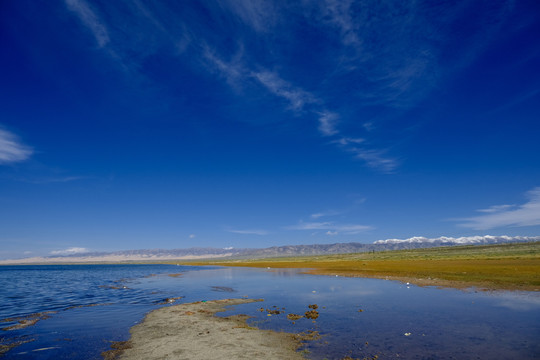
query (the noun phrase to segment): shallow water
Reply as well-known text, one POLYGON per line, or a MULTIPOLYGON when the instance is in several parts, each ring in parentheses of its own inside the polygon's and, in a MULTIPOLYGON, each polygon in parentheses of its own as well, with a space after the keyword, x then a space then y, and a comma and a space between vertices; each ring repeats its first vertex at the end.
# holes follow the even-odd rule
MULTIPOLYGON (((147 312, 165 305, 156 304, 165 299, 184 296, 175 303, 238 297, 263 298, 265 302, 240 305, 222 315, 244 313, 254 317, 249 321, 260 328, 292 332, 319 331, 323 338, 308 343, 304 349, 310 359, 341 359, 346 356, 360 358, 377 356, 381 359, 538 359, 540 355, 540 294, 531 292, 481 292, 417 287, 386 280, 304 275, 295 270, 187 267, 168 265, 73 265, 69 266, 20 266, 0 267, 0 320, 45 311, 57 311, 46 318, 27 328, 0 332, 3 343, 15 340, 33 340, 10 350, 3 358, 10 359, 101 359, 100 353, 110 348, 110 342, 129 339, 129 327, 142 320, 147 312), (290 313, 303 315, 311 304, 318 304, 319 317, 315 321, 303 318, 293 322, 285 317, 290 313), (283 310, 282 314, 269 314, 260 307, 283 310), (167 276, 180 272, 184 275, 177 277, 167 276)), ((12 320, 0 324, 3 329, 18 322, 12 320)))

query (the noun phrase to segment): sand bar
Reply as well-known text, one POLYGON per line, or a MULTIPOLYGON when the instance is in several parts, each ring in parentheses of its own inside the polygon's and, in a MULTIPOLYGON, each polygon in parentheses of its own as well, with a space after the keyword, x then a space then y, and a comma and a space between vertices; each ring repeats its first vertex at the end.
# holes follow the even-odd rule
MULTIPOLYGON (((217 317, 214 313, 224 311, 227 306, 249 303, 263 300, 245 299, 227 299, 210 301, 190 303, 161 308, 148 314, 142 323, 134 326, 131 330, 131 339, 120 347, 119 358, 124 360, 181 359, 281 359, 305 359, 297 350, 300 343, 294 339, 292 334, 263 330, 251 327, 246 324, 247 315, 238 315, 227 317, 217 317)), ((104 354, 105 358, 110 358, 104 354)))

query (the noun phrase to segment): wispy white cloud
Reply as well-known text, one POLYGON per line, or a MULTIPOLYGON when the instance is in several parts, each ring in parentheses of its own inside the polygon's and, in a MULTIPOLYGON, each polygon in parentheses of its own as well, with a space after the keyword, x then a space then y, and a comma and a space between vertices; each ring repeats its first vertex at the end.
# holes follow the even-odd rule
POLYGON ((371 226, 355 224, 338 224, 331 222, 300 222, 299 224, 291 226, 286 227, 286 229, 293 230, 326 230, 332 232, 338 232, 349 235, 357 234, 374 228, 371 226))
POLYGON ((264 70, 265 71, 252 72, 252 76, 270 92, 279 97, 286 99, 289 103, 289 108, 297 111, 302 110, 305 105, 318 102, 320 101, 310 93, 300 88, 294 86, 280 77, 277 73, 264 70))
POLYGON ((265 32, 269 30, 276 21, 277 15, 274 2, 266 0, 220 0, 221 5, 222 4, 238 17, 246 24, 258 32, 265 32))
POLYGON ((357 47, 361 46, 362 42, 358 35, 358 23, 353 20, 351 8, 353 3, 351 0, 325 0, 321 5, 321 9, 323 16, 323 18, 340 30, 340 36, 343 44, 357 47))
POLYGON ((30 179, 20 180, 29 183, 36 184, 40 184, 61 183, 65 183, 85 179, 88 177, 80 176, 58 176, 54 177, 46 177, 34 179, 30 179))
POLYGON ((365 130, 369 132, 374 130, 375 128, 374 123, 371 121, 369 121, 362 124, 362 125, 365 130))
POLYGON ((345 224, 343 225, 335 225, 331 227, 335 229, 335 230, 343 233, 350 234, 356 234, 369 230, 373 229, 373 227, 371 226, 363 225, 349 224, 345 224))
POLYGON ((145 60, 151 55, 173 48, 179 49, 171 57, 189 53, 189 59, 178 57, 180 67, 186 62, 212 69, 233 88, 256 85, 284 101, 286 109, 313 117, 313 125, 323 137, 334 137, 337 144, 373 169, 387 173, 393 173, 400 164, 371 140, 384 135, 383 131, 376 133, 373 129, 382 129, 372 118, 347 117, 349 104, 354 103, 354 111, 375 105, 394 110, 411 108, 433 91, 441 80, 473 60, 491 34, 498 30, 512 5, 512 0, 502 1, 488 11, 480 12, 469 37, 458 44, 453 44, 455 25, 474 10, 471 2, 459 0, 456 6, 427 6, 418 2, 331 0, 318 1, 306 0, 291 5, 269 0, 221 0, 205 3, 190 11, 180 11, 179 7, 159 3, 147 5, 140 0, 134 0, 120 6, 115 2, 92 3, 87 0, 64 0, 66 5, 92 33, 96 42, 135 74, 143 73, 145 60), (291 55, 290 47, 303 41, 296 25, 282 19, 301 19, 308 27, 325 34, 321 41, 321 48, 331 45, 333 51, 314 55, 291 55), (322 71, 307 81, 300 68, 294 81, 279 70, 285 68, 293 70, 306 64, 322 71), (195 17, 202 7, 206 21, 211 17, 215 22, 211 28, 195 17), (338 96, 338 90, 346 86, 348 96, 338 96), (236 51, 223 37, 237 42, 236 51), (112 19, 123 24, 120 31, 112 19), (246 30, 242 23, 254 30, 256 34, 246 30), (286 36, 288 41, 275 41, 286 36))
POLYGON ((342 137, 338 139, 333 142, 335 143, 343 146, 360 144, 364 142, 366 140, 362 138, 356 138, 342 137))
POLYGON ((5 164, 19 162, 27 160, 33 154, 33 150, 29 147, 23 144, 16 135, 0 128, 0 164, 5 164))
POLYGON ((486 209, 482 209, 476 210, 479 212, 490 213, 494 213, 511 209, 516 207, 516 205, 495 205, 486 209))
POLYGON ((347 146, 346 150, 354 154, 355 157, 364 161, 367 165, 384 173, 393 173, 397 167, 398 163, 396 159, 385 156, 384 151, 365 148, 360 147, 356 146, 347 146))
POLYGON ((241 82, 245 81, 247 70, 242 62, 242 57, 243 51, 241 47, 231 59, 232 60, 227 61, 217 55, 216 50, 205 44, 203 52, 203 56, 209 63, 212 68, 225 79, 230 86, 234 88, 238 87, 241 82))
MULTIPOLYGON (((295 112, 304 111, 305 105, 314 104, 322 105, 322 101, 310 92, 284 79, 275 71, 270 71, 259 66, 256 71, 247 66, 243 60, 244 54, 244 49, 242 45, 239 45, 239 49, 233 57, 229 60, 219 55, 218 51, 206 44, 204 47, 203 56, 209 64, 210 70, 215 71, 223 77, 234 88, 238 88, 241 84, 253 81, 276 97, 286 100, 287 104, 286 108, 295 112)), ((337 132, 334 128, 338 115, 323 109, 312 112, 319 117, 319 130, 325 135, 335 135, 337 132)))
POLYGON ((340 34, 339 38, 343 46, 340 48, 337 66, 361 83, 360 91, 350 94, 364 105, 382 105, 394 107, 407 107, 412 105, 424 94, 428 93, 435 84, 440 74, 436 52, 433 43, 442 36, 441 31, 431 31, 432 23, 429 14, 423 14, 426 8, 414 2, 370 1, 357 2, 349 0, 326 0, 316 6, 319 16, 319 21, 340 34))
POLYGON ((287 229, 294 230, 324 230, 328 229, 332 227, 332 224, 328 222, 300 222, 300 223, 296 225, 288 226, 287 229))
POLYGON ((431 6, 422 2, 412 1, 408 2, 377 0, 354 1, 350 0, 307 1, 312 7, 316 20, 331 30, 338 33, 342 46, 335 54, 337 66, 341 68, 342 72, 361 84, 360 91, 350 94, 364 105, 381 105, 396 108, 408 108, 413 106, 433 90, 440 81, 473 61, 505 23, 508 14, 514 6, 515 0, 503 0, 485 10, 485 4, 463 0, 457 0, 448 6, 440 5, 431 6), (459 39, 456 44, 455 28, 469 13, 476 13, 475 21, 468 30, 468 37, 459 39))
POLYGON ((355 205, 364 204, 367 200, 363 195, 357 194, 353 194, 349 195, 353 198, 353 202, 355 205))
POLYGON ((73 255, 82 254, 90 252, 90 250, 86 248, 76 247, 73 247, 69 248, 62 250, 51 251, 50 254, 51 255, 73 255))
POLYGON ((399 163, 395 159, 385 156, 385 151, 370 148, 365 145, 362 147, 358 146, 365 141, 363 138, 343 136, 336 126, 339 118, 339 114, 328 110, 324 108, 324 102, 313 94, 284 80, 276 73, 265 70, 256 72, 250 72, 241 64, 241 56, 237 56, 233 61, 227 62, 216 55, 214 51, 207 49, 205 56, 222 75, 226 79, 228 83, 234 87, 239 83, 246 80, 246 74, 249 72, 252 78, 262 85, 271 93, 288 101, 288 109, 298 112, 304 109, 306 105, 314 105, 320 109, 310 109, 308 113, 317 116, 319 132, 326 137, 334 137, 338 139, 331 141, 342 147, 345 151, 353 153, 354 157, 365 162, 368 166, 381 172, 391 174, 397 167, 399 163))
POLYGON ((256 229, 246 229, 242 230, 228 229, 230 230, 225 230, 232 233, 248 235, 268 235, 268 231, 264 230, 256 229))
POLYGON ((336 123, 339 117, 336 113, 328 111, 324 111, 319 114, 319 124, 318 128, 321 133, 325 136, 330 136, 338 134, 338 130, 336 128, 336 123))
POLYGON ((457 219, 460 221, 465 221, 458 225, 478 230, 483 230, 510 226, 515 227, 533 226, 540 225, 540 187, 536 187, 527 193, 529 199, 526 203, 519 205, 499 205, 493 206, 487 209, 481 209, 477 211, 484 213, 484 215, 475 216, 467 218, 457 219))
POLYGON ((327 210, 329 211, 315 213, 310 215, 311 218, 316 219, 323 217, 340 215, 342 212, 334 210, 327 210))
POLYGON ((365 164, 374 169, 383 173, 391 174, 400 165, 396 159, 386 155, 386 151, 369 147, 369 146, 364 138, 358 138, 341 136, 341 132, 336 132, 337 138, 331 142, 339 146, 345 151, 353 154, 355 158, 364 161, 365 164))
MULTIPOLYGON (((161 44, 173 44, 178 50, 177 56, 184 53, 187 46, 197 39, 197 44, 191 47, 193 61, 220 75, 235 90, 256 84, 278 98, 284 99, 287 110, 312 116, 321 136, 342 138, 338 141, 346 150, 354 152, 356 158, 362 160, 369 166, 388 173, 397 165, 382 155, 382 151, 370 148, 364 145, 365 149, 346 149, 359 143, 359 137, 346 136, 336 127, 340 116, 339 111, 328 111, 324 91, 312 91, 298 84, 285 79, 278 71, 268 69, 260 63, 254 62, 249 50, 242 37, 238 37, 236 50, 231 50, 215 42, 218 37, 210 36, 207 29, 189 27, 190 20, 184 18, 172 8, 165 5, 157 5, 149 7, 139 0, 132 0, 122 11, 116 5, 107 3, 101 4, 90 3, 86 0, 64 0, 68 9, 72 11, 93 35, 97 43, 129 73, 132 78, 141 73, 141 65, 145 58, 164 48, 161 44), (118 31, 116 27, 108 23, 106 15, 113 17, 125 12, 125 29, 137 29, 136 36, 126 36, 127 31, 118 31), (111 38, 117 39, 113 44, 111 38)), ((207 5, 209 13, 216 18, 228 17, 232 13, 262 36, 279 20, 277 8, 291 16, 300 8, 281 5, 272 1, 263 0, 247 1, 221 0, 218 6, 207 5)), ((352 15, 352 1, 328 1, 325 16, 333 25, 338 27, 345 46, 357 46, 362 42, 358 36, 358 27, 352 15)), ((305 19, 312 22, 317 19, 305 19)), ((301 11, 296 16, 303 16, 301 11)))
POLYGON ((189 237, 191 239, 193 239, 197 236, 194 234, 190 234, 189 237))
POLYGON ((65 0, 66 5, 71 11, 75 12, 81 21, 92 33, 99 47, 103 47, 107 45, 110 40, 109 36, 109 32, 106 26, 99 18, 95 12, 85 0, 65 0))
MULTIPOLYGON (((318 116, 318 130, 324 136, 330 136, 339 137, 332 142, 340 145, 345 150, 354 154, 355 158, 363 160, 368 166, 384 173, 391 173, 397 168, 398 164, 397 160, 386 156, 384 150, 373 149, 366 146, 360 148, 358 145, 364 142, 365 139, 342 136, 341 132, 336 127, 339 117, 338 113, 327 110, 323 108, 322 110, 311 110, 312 114, 318 116)), ((312 94, 300 88, 296 87, 279 77, 277 73, 266 71, 260 72, 252 72, 252 76, 268 89, 272 93, 277 96, 288 100, 290 109, 296 111, 302 110, 308 104, 316 104, 319 106, 324 106, 323 101, 312 94)), ((238 73, 233 67, 233 76, 238 73)), ((225 73, 232 72, 228 68, 225 73)))
MULTIPOLYGON (((166 4, 154 2, 147 6, 140 0, 131 0, 132 8, 132 14, 130 14, 130 18, 137 22, 138 30, 138 34, 144 33, 139 41, 144 43, 146 51, 150 50, 151 53, 155 51, 150 43, 154 43, 154 46, 164 43, 172 43, 177 51, 177 55, 184 53, 190 44, 195 40, 192 32, 183 22, 179 21, 175 14, 168 9, 166 4), (168 26, 166 25, 174 22, 175 26, 168 26), (153 31, 157 28, 157 32, 153 31)), ((139 45, 135 47, 140 51, 139 45)), ((134 39, 131 35, 128 39, 134 39)))
POLYGON ((131 0, 131 2, 134 6, 137 11, 137 12, 150 21, 153 25, 164 33, 168 33, 168 31, 165 27, 145 4, 140 0, 131 0))

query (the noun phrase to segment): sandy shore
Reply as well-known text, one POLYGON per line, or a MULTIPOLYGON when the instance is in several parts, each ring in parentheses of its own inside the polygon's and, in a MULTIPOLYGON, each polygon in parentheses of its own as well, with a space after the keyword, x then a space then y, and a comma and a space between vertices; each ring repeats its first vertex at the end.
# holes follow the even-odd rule
POLYGON ((246 323, 247 316, 243 315, 230 316, 225 318, 214 316, 216 312, 224 311, 226 306, 261 301, 252 299, 228 299, 203 302, 197 302, 161 308, 148 314, 143 322, 131 328, 131 338, 128 342, 112 344, 117 349, 103 354, 106 359, 112 359, 119 355, 121 360, 182 359, 285 359, 304 359, 302 355, 296 351, 300 343, 293 338, 293 334, 281 333, 249 327, 246 323))

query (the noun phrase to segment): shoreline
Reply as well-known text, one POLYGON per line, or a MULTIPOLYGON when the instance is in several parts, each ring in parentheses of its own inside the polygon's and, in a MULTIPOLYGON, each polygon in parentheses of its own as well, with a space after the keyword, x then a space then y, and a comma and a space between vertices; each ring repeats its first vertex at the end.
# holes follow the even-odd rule
POLYGON ((116 342, 111 345, 111 350, 101 353, 105 360, 119 359, 123 360, 164 359, 241 359, 300 360, 305 358, 297 350, 302 344, 294 334, 260 329, 246 325, 246 320, 250 317, 246 315, 235 315, 227 317, 219 317, 214 315, 218 312, 223 312, 230 306, 261 301, 263 299, 224 299, 175 305, 161 308, 148 313, 142 322, 132 327, 130 340, 123 342, 116 342))
MULTIPOLYGON (((397 281, 423 287, 429 286, 441 288, 449 288, 461 290, 475 289, 481 291, 516 291, 539 292, 540 288, 538 281, 499 281, 500 279, 491 275, 482 274, 477 278, 473 279, 475 268, 468 271, 471 277, 467 279, 467 272, 455 271, 446 272, 418 270, 398 271, 381 266, 381 269, 371 269, 367 271, 362 269, 356 269, 356 264, 348 264, 344 266, 335 267, 332 263, 315 262, 308 264, 300 262, 274 262, 268 261, 262 262, 247 262, 228 262, 182 263, 182 265, 262 268, 274 270, 283 269, 299 269, 301 273, 313 275, 334 276, 365 278, 397 281)), ((422 265, 422 261, 418 262, 410 262, 403 261, 394 263, 404 268, 413 263, 413 266, 422 265)), ((516 268, 522 264, 516 261, 516 268)), ((539 275, 531 275, 537 280, 539 275)))
POLYGON ((278 268, 299 269, 309 274, 321 275, 372 278, 399 281, 420 286, 432 286, 444 288, 469 289, 496 291, 527 291, 536 292, 540 291, 540 242, 531 243, 477 246, 443 247, 370 253, 356 253, 321 255, 287 256, 272 258, 215 260, 179 262, 183 265, 208 265, 234 267, 278 268))

